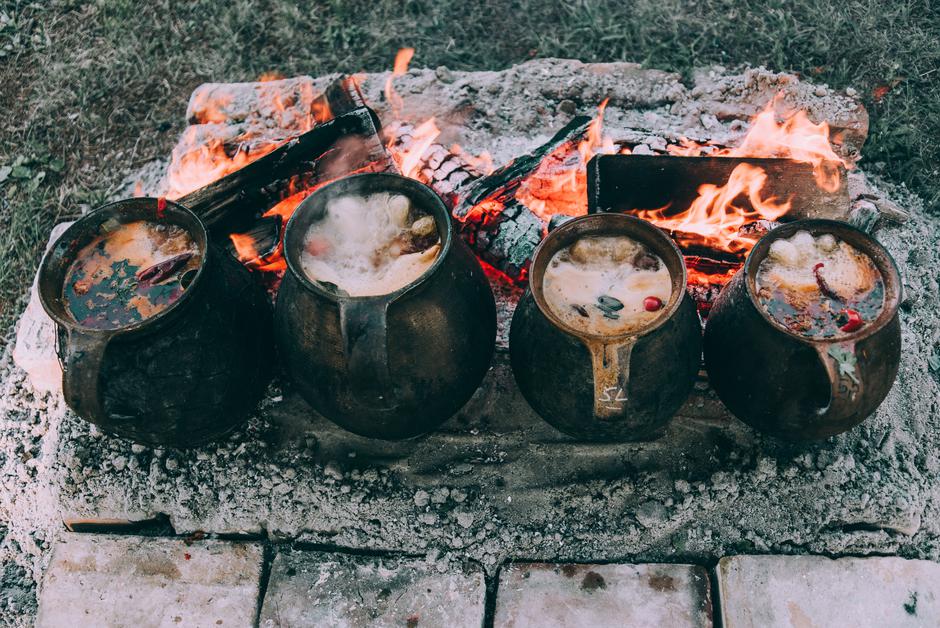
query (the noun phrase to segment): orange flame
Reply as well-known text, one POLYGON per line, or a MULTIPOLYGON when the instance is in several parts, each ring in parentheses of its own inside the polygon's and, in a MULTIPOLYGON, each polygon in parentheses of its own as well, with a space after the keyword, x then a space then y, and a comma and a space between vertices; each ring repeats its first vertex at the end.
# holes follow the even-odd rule
POLYGON ((692 236, 696 243, 715 249, 737 253, 749 250, 754 242, 739 237, 738 233, 743 225, 760 219, 775 220, 787 213, 790 208, 790 201, 780 201, 774 197, 762 198, 761 193, 767 180, 765 169, 744 163, 735 167, 725 185, 702 184, 698 189, 699 195, 687 210, 671 216, 667 215, 668 207, 657 209, 632 212, 637 216, 650 222, 663 229, 678 233, 680 238, 692 236), (734 204, 742 196, 746 196, 751 206, 750 210, 734 204))
POLYGON ((399 118, 403 105, 403 101, 401 97, 395 90, 393 84, 394 78, 405 74, 414 55, 415 50, 412 48, 400 48, 396 54, 394 62, 392 74, 387 78, 384 91, 386 99, 389 103, 395 118, 399 118))
MULTIPOLYGON (((635 211, 634 214, 676 234, 681 243, 702 245, 713 249, 741 255, 753 247, 754 239, 739 237, 738 232, 743 225, 761 219, 775 221, 789 211, 791 202, 772 198, 762 198, 761 193, 767 180, 767 174, 761 167, 741 163, 732 172, 727 183, 722 186, 708 184, 698 187, 699 195, 686 211, 669 213, 669 208, 635 211), (736 202, 745 197, 750 202, 750 210, 736 202)), ((831 146, 828 123, 814 124, 803 110, 778 120, 777 111, 781 98, 776 98, 755 118, 739 146, 722 149, 683 138, 678 146, 669 146, 668 151, 674 155, 698 156, 705 153, 715 156, 784 158, 813 165, 814 175, 818 187, 829 192, 837 190, 841 182, 839 164, 852 167, 836 154, 831 146)), ((704 273, 713 282, 723 283, 728 279, 704 273)))
POLYGON ((418 179, 421 166, 421 160, 424 154, 433 143, 440 133, 433 116, 414 129, 412 142, 407 148, 401 149, 394 146, 394 138, 387 146, 401 173, 407 177, 418 179))
POLYGON ((278 272, 286 269, 286 263, 281 252, 282 243, 279 244, 276 250, 266 258, 262 258, 256 250, 254 240, 248 235, 232 233, 229 237, 235 248, 239 260, 248 267, 257 270, 265 272, 278 272))
POLYGON ((603 117, 609 98, 599 105, 597 115, 588 127, 585 137, 579 143, 562 145, 543 160, 532 174, 522 183, 515 197, 546 223, 556 214, 574 216, 587 214, 587 187, 586 164, 593 156, 600 153, 607 154, 618 152, 611 138, 603 133, 603 117))

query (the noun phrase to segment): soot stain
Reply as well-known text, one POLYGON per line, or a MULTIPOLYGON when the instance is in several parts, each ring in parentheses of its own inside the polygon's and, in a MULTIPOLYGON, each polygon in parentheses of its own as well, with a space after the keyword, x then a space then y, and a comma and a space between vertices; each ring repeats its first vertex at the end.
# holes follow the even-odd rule
POLYGON ((661 592, 674 591, 676 590, 676 586, 675 581, 672 577, 664 575, 654 575, 649 578, 649 586, 654 589, 661 592))
POLYGON ((570 564, 566 564, 561 567, 562 572, 566 577, 571 578, 576 574, 577 570, 575 566, 570 564))
POLYGON ((601 575, 593 571, 589 571, 584 577, 581 583, 581 589, 589 592, 593 592, 599 589, 606 589, 606 582, 601 575))

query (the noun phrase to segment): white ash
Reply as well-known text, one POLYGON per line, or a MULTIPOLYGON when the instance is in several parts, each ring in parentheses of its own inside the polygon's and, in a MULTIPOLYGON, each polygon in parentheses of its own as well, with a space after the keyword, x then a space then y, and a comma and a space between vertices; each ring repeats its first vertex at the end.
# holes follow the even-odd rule
MULTIPOLYGON (((66 518, 111 518, 141 520, 165 513, 179 535, 195 532, 252 534, 277 541, 296 539, 339 547, 400 552, 476 559, 491 573, 509 557, 582 562, 608 559, 707 561, 728 553, 894 554, 940 560, 940 411, 940 375, 927 364, 940 343, 940 286, 938 282, 940 220, 927 215, 920 201, 906 190, 878 182, 885 195, 865 181, 866 192, 893 202, 912 215, 904 225, 884 221, 875 235, 896 257, 904 282, 905 300, 901 313, 904 352, 897 383, 876 415, 849 433, 809 446, 786 445, 763 437, 724 415, 712 396, 696 397, 696 418, 678 417, 659 441, 622 445, 587 445, 565 438, 538 418, 521 399, 501 350, 484 385, 461 413, 429 436, 398 443, 376 442, 346 434, 315 414, 279 376, 253 419, 225 441, 187 452, 148 448, 102 434, 67 411, 59 394, 36 392, 6 352, 0 364, 0 558, 5 586, 20 592, 0 596, 0 612, 29 625, 30 579, 39 579, 50 546, 66 518)), ((605 120, 611 137, 713 139, 720 142, 743 131, 746 105, 769 99, 778 85, 794 91, 819 114, 843 115, 852 100, 789 77, 754 69, 741 74, 711 69, 698 73, 694 87, 684 86, 676 75, 627 64, 584 64, 574 61, 540 60, 501 72, 442 72, 414 69, 395 83, 413 120, 437 114, 470 150, 490 149, 498 165, 535 146, 569 119, 558 103, 567 100, 588 115, 605 95, 613 96, 605 120)), ((387 116, 378 93, 386 74, 366 75, 366 96, 387 116)), ((502 347, 511 301, 501 299, 502 347)))

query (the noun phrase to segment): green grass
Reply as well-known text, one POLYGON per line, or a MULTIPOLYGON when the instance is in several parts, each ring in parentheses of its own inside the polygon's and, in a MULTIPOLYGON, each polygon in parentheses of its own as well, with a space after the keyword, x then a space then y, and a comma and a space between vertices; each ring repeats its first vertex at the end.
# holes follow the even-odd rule
POLYGON ((0 1, 0 180, 0 246, 0 329, 6 329, 22 305, 19 301, 34 271, 48 230, 56 220, 101 202, 124 176, 151 158, 167 155, 184 123, 181 116, 190 91, 201 82, 250 80, 271 69, 285 74, 375 71, 389 68, 396 49, 407 44, 418 49, 413 65, 459 69, 502 68, 535 56, 573 57, 586 61, 633 60, 655 67, 688 73, 694 66, 711 63, 764 65, 775 70, 795 71, 838 88, 857 88, 873 118, 865 155, 866 165, 920 192, 934 212, 940 205, 940 8, 930 0, 807 0, 758 2, 751 0, 587 0, 556 3, 529 0, 477 3, 464 0, 315 2, 290 3, 285 0, 173 1, 26 2, 0 1), (880 100, 873 95, 884 86, 892 87, 880 100))

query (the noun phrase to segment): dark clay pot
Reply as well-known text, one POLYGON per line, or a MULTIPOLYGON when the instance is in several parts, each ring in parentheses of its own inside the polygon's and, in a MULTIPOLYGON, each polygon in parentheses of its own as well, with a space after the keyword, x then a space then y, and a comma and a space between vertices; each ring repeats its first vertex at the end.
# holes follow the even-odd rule
POLYGON ((341 179, 314 192, 298 208, 287 225, 284 248, 288 269, 281 284, 275 312, 275 334, 287 371, 310 406, 342 427, 362 436, 386 439, 409 438, 432 430, 458 411, 474 393, 488 369, 495 345, 496 319, 494 298, 481 266, 462 240, 455 236, 449 213, 440 198, 430 189, 414 180, 391 174, 362 174, 341 179), (365 196, 379 192, 402 194, 434 217, 443 247, 430 269, 409 285, 386 295, 363 297, 343 296, 304 275, 301 265, 304 238, 311 224, 322 217, 329 199, 345 195, 365 196))
POLYGON ((730 411, 755 429, 786 440, 819 440, 841 433, 860 423, 876 409, 890 390, 896 376, 900 359, 900 329, 897 311, 901 298, 901 282, 895 263, 886 250, 868 235, 845 223, 826 220, 804 220, 780 226, 763 237, 750 253, 744 266, 721 292, 710 313, 705 330, 705 360, 711 384, 730 411), (790 331, 766 314, 756 298, 756 275, 774 240, 790 237, 802 229, 816 235, 829 233, 869 256, 880 271, 885 285, 885 304, 878 318, 850 335, 835 339, 812 339, 790 331))
POLYGON ((686 294, 686 270, 681 252, 666 235, 645 221, 623 214, 595 214, 571 220, 553 230, 536 250, 530 269, 529 285, 514 314, 510 334, 511 364, 516 381, 528 402, 545 420, 560 430, 578 438, 601 441, 623 441, 648 439, 661 431, 689 395, 699 368, 701 355, 701 326, 694 304, 686 294), (664 313, 653 325, 638 333, 616 336, 595 336, 568 327, 555 317, 545 302, 542 291, 542 276, 554 253, 586 235, 624 235, 643 243, 664 261, 672 277, 672 297, 664 306, 664 313))
POLYGON ((90 213, 71 225, 44 256, 39 273, 39 294, 43 307, 57 325, 57 350, 63 369, 63 391, 67 404, 80 416, 108 432, 150 445, 189 447, 220 437, 244 422, 264 392, 271 370, 270 304, 244 267, 208 241, 205 228, 193 212, 170 201, 158 215, 156 198, 137 198, 115 202, 90 213), (82 326, 71 317, 63 296, 64 279, 75 255, 99 234, 99 227, 107 221, 129 222, 138 220, 161 221, 184 227, 201 250, 203 261, 191 283, 174 304, 148 318, 117 329, 98 330, 82 326))

